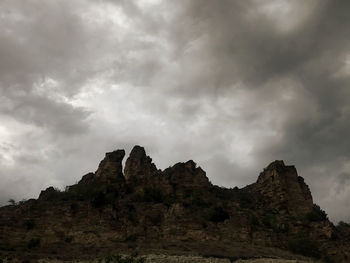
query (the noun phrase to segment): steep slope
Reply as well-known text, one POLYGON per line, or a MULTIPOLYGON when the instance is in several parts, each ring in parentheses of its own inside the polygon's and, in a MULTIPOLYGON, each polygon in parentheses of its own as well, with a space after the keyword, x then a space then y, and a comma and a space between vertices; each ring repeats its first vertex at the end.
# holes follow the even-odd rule
POLYGON ((349 232, 345 225, 343 230, 335 228, 321 209, 313 203, 309 188, 293 166, 287 166, 281 161, 276 161, 267 166, 259 176, 257 182, 242 189, 228 189, 215 186, 210 183, 204 171, 192 161, 177 164, 162 171, 158 169, 142 147, 135 145, 126 162, 124 172, 121 165, 126 151, 118 150, 107 154, 100 164, 96 172, 85 175, 77 184, 70 186, 63 192, 51 187, 41 192, 37 200, 32 199, 20 204, 0 208, 0 255, 4 257, 19 255, 24 258, 50 256, 63 259, 82 258, 136 250, 142 253, 194 254, 205 256, 227 257, 232 259, 257 257, 302 258, 296 254, 322 259, 331 262, 349 262, 350 249, 349 232))

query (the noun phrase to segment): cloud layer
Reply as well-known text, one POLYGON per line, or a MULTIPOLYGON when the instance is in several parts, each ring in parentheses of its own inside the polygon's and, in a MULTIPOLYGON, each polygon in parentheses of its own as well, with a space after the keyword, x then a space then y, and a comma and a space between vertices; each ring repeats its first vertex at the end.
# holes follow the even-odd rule
POLYGON ((180 161, 193 159, 206 170, 211 182, 228 187, 241 186, 254 182, 261 169, 274 159, 284 159, 286 163, 295 165, 311 188, 315 201, 323 207, 334 221, 341 220, 350 221, 350 160, 349 156, 350 142, 347 138, 350 133, 350 52, 349 47, 350 5, 348 1, 257 0, 235 1, 187 0, 182 2, 161 0, 109 1, 78 0, 74 1, 5 0, 0 3, 0 165, 1 171, 0 200, 3 205, 10 198, 18 199, 36 197, 41 189, 50 185, 61 187, 75 182, 86 172, 95 170, 104 152, 119 148, 129 149, 135 144, 143 144, 161 169, 180 161))

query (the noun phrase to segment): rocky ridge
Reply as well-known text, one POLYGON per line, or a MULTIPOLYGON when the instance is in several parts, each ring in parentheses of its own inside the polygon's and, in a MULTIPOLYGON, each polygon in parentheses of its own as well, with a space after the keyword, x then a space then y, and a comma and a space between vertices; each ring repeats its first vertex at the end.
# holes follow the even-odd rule
POLYGON ((64 260, 81 259, 107 255, 111 253, 122 253, 136 251, 145 254, 153 253, 183 255, 187 254, 210 257, 226 258, 232 260, 242 258, 273 257, 289 259, 317 258, 326 262, 350 262, 350 227, 344 225, 340 228, 335 227, 328 219, 324 211, 314 204, 310 190, 303 178, 298 175, 294 166, 286 166, 283 161, 276 161, 267 166, 259 176, 256 182, 241 189, 236 188, 228 189, 212 185, 203 170, 192 160, 177 164, 164 170, 159 170, 146 153, 143 147, 135 146, 126 161, 124 171, 122 164, 125 154, 125 150, 118 150, 108 153, 100 163, 96 172, 84 175, 80 181, 63 191, 50 187, 40 193, 39 198, 0 208, 0 258, 21 254, 23 258, 40 258, 48 256, 64 260))

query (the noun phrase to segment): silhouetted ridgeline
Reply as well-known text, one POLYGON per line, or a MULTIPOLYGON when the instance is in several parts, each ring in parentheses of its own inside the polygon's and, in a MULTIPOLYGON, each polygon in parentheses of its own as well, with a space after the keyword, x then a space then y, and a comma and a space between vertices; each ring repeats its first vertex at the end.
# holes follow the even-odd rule
POLYGON ((40 193, 40 198, 0 208, 0 258, 17 257, 24 259, 53 258, 65 260, 104 257, 109 254, 128 253, 135 250, 142 254, 157 254, 196 255, 234 260, 241 258, 274 257, 287 259, 308 257, 315 258, 328 262, 350 262, 350 227, 345 222, 336 227, 329 221, 325 212, 318 206, 313 204, 311 192, 302 177, 298 176, 295 166, 287 166, 281 161, 276 161, 267 166, 259 176, 257 182, 241 189, 236 188, 228 189, 212 185, 208 179, 205 172, 192 161, 177 164, 162 171, 158 169, 142 147, 135 146, 126 161, 124 171, 122 166, 125 150, 119 150, 107 153, 95 173, 85 174, 78 183, 68 187, 63 191, 50 187, 40 193))

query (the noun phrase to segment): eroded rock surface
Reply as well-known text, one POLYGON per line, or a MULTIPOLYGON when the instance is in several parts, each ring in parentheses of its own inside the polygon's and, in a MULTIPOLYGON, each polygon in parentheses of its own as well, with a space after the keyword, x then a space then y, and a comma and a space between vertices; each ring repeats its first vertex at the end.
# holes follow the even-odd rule
POLYGON ((125 165, 125 177, 127 181, 141 181, 139 182, 145 181, 150 178, 154 175, 157 174, 158 170, 152 160, 146 153, 144 148, 140 146, 135 146, 132 150, 129 157, 128 158, 125 165))
POLYGON ((106 153, 105 158, 101 161, 97 170, 94 175, 104 181, 108 181, 109 180, 123 182, 125 181, 123 173, 122 161, 125 155, 125 151, 123 150, 117 150, 115 151, 106 153))
POLYGON ((312 196, 308 186, 305 183, 302 177, 298 176, 296 168, 293 166, 286 166, 283 161, 274 161, 264 169, 264 171, 260 174, 256 183, 251 186, 252 190, 261 194, 266 200, 268 205, 282 213, 297 215, 307 213, 312 210, 313 204, 312 196))

